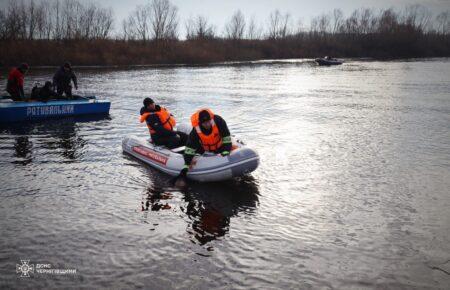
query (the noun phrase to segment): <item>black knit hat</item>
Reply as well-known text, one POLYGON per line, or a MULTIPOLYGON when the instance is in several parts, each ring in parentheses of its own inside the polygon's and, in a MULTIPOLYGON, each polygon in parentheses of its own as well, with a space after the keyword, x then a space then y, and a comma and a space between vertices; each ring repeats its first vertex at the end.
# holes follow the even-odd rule
POLYGON ((209 112, 205 110, 202 110, 199 114, 199 119, 200 123, 206 122, 210 120, 211 120, 211 118, 209 112))
POLYGON ((143 105, 146 107, 151 104, 155 104, 154 103, 153 99, 152 99, 148 97, 143 100, 143 105))
POLYGON ((29 65, 26 63, 21 63, 18 68, 24 70, 28 70, 29 69, 29 65))

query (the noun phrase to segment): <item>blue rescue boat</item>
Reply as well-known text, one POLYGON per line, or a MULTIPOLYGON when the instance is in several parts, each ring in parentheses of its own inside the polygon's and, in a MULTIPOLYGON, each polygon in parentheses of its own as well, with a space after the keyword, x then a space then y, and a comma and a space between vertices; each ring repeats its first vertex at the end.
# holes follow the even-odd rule
POLYGON ((72 116, 101 114, 108 115, 110 108, 110 101, 106 100, 99 100, 94 97, 80 97, 73 100, 50 100, 46 102, 31 101, 29 102, 17 102, 4 99, 0 101, 0 123, 8 123, 15 122, 32 121, 53 118, 58 118, 72 116))

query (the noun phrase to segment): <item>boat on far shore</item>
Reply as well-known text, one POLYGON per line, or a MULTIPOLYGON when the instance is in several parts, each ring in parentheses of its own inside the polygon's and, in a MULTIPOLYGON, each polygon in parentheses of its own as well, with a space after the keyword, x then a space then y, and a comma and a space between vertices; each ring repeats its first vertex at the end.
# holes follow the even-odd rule
POLYGON ((71 116, 90 115, 108 115, 111 104, 109 100, 100 100, 93 96, 84 97, 78 96, 73 99, 57 100, 59 99, 49 100, 45 102, 31 100, 29 101, 13 101, 7 97, 0 97, 0 123, 8 123, 32 121, 54 118, 58 118, 71 116))
POLYGON ((327 57, 320 58, 316 58, 315 61, 318 65, 323 66, 340 65, 344 62, 343 61, 333 58, 326 56, 327 57))

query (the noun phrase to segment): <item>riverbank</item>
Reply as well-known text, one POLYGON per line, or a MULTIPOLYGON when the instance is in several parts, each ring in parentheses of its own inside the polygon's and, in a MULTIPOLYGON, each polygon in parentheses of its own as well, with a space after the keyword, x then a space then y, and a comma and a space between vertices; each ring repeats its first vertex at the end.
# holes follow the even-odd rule
POLYGON ((419 36, 387 37, 383 35, 368 35, 350 40, 350 35, 336 35, 314 36, 307 34, 286 39, 272 40, 231 40, 221 39, 152 41, 145 42, 104 39, 100 40, 69 40, 65 41, 49 40, 30 40, 0 41, 0 65, 7 67, 23 62, 27 62, 33 66, 57 66, 69 59, 74 65, 87 66, 119 66, 142 65, 201 65, 217 63, 281 59, 315 58, 319 56, 328 55, 344 58, 372 58, 376 59, 450 57, 450 35, 427 34, 419 36))

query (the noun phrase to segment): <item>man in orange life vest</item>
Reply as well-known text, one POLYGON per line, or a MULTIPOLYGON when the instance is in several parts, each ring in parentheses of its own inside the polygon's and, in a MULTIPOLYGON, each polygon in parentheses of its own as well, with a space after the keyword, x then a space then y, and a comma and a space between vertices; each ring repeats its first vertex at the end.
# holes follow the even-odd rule
POLYGON ((7 81, 7 89, 6 87, 7 92, 11 95, 11 99, 15 101, 21 101, 25 99, 24 90, 24 75, 25 75, 29 68, 28 64, 24 63, 23 63, 16 68, 13 68, 9 73, 7 81))
POLYGON ((225 156, 229 155, 232 148, 232 145, 230 133, 226 123, 224 119, 218 115, 216 115, 209 109, 201 109, 191 116, 192 129, 187 142, 184 154, 185 165, 181 171, 179 177, 186 177, 191 162, 196 153, 202 154, 206 151, 211 152, 225 156))
POLYGON ((145 121, 149 129, 152 140, 155 145, 167 146, 170 150, 171 149, 182 146, 186 143, 187 135, 181 132, 175 131, 173 129, 176 124, 176 122, 174 118, 167 109, 158 105, 155 105, 154 101, 150 98, 145 98, 143 102, 144 106, 140 109, 140 121, 141 123, 145 121))

